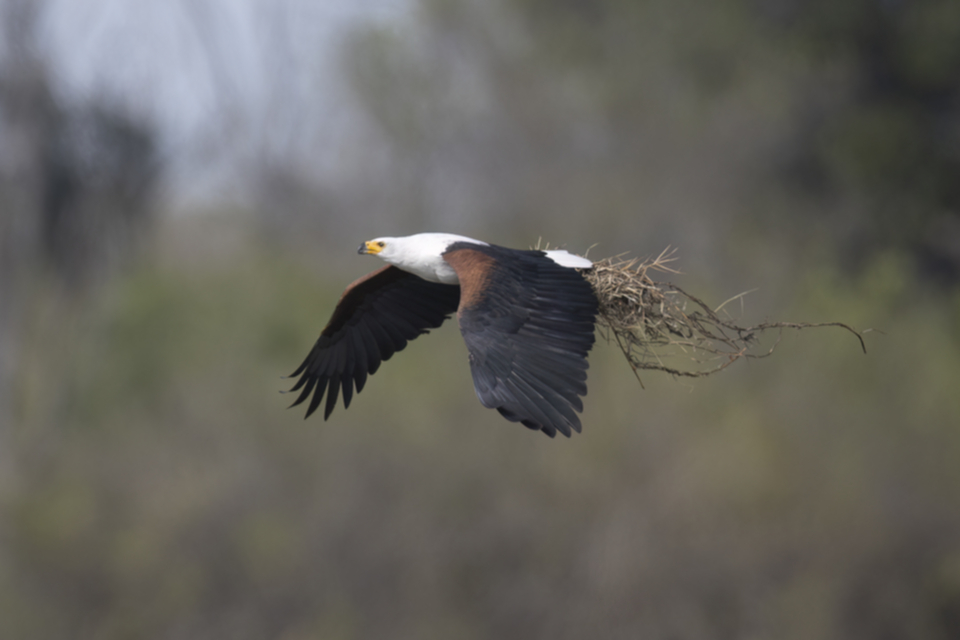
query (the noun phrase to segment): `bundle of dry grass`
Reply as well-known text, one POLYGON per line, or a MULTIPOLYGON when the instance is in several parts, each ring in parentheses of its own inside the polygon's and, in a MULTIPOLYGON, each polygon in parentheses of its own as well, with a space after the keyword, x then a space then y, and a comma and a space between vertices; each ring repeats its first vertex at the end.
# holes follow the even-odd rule
POLYGON ((616 341, 639 380, 639 370, 655 370, 686 377, 700 377, 718 372, 741 358, 763 358, 773 353, 784 328, 798 329, 831 326, 842 327, 857 336, 865 353, 866 349, 861 334, 844 323, 806 323, 766 322, 751 326, 740 326, 733 319, 720 316, 724 305, 745 295, 735 296, 714 309, 674 284, 654 281, 648 274, 652 271, 677 274, 670 266, 675 252, 668 249, 652 260, 624 260, 617 257, 600 260, 584 274, 595 290, 599 303, 598 327, 604 338, 616 341), (778 330, 777 340, 766 350, 759 350, 759 336, 770 330, 778 330))

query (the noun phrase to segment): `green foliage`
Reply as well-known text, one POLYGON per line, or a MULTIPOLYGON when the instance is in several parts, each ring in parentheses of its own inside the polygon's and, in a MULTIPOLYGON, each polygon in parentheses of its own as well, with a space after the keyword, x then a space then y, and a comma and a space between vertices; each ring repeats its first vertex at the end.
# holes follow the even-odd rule
POLYGON ((592 355, 583 435, 555 442, 507 422, 475 401, 463 344, 452 323, 415 342, 373 376, 349 410, 305 422, 278 391, 318 336, 357 257, 349 247, 340 252, 281 255, 251 239, 236 218, 179 217, 157 255, 88 297, 67 300, 39 278, 31 290, 10 423, 0 435, 0 637, 61 638, 513 638, 956 638, 960 633, 960 420, 960 294, 926 285, 911 256, 934 216, 953 216, 953 116, 931 107, 957 91, 955 1, 776 3, 784 15, 761 14, 753 2, 501 1, 432 0, 423 4, 414 33, 367 31, 355 39, 347 60, 353 83, 395 162, 375 180, 354 179, 390 205, 384 230, 371 231, 371 214, 350 222, 368 234, 444 227, 521 247, 545 233, 602 256, 681 243, 681 286, 712 304, 759 285, 745 301, 745 316, 869 326, 867 356, 849 333, 827 329, 784 335, 774 356, 693 383, 648 375, 641 390, 615 346, 598 344, 592 355), (869 84, 878 67, 894 84, 869 84), (848 270, 853 237, 860 269, 848 270))
POLYGON ((955 505, 960 498, 960 404, 952 384, 960 374, 956 314, 945 316, 942 300, 911 289, 899 255, 891 253, 853 283, 827 268, 810 273, 790 315, 811 320, 836 319, 884 330, 868 336, 868 356, 848 334, 823 330, 785 336, 775 356, 692 384, 648 375, 641 391, 614 345, 596 345, 582 436, 555 442, 504 421, 476 403, 457 329, 447 325, 384 364, 348 412, 339 407, 329 422, 302 420, 275 391, 310 346, 338 294, 339 283, 327 283, 296 262, 248 244, 214 264, 144 265, 118 282, 53 342, 35 343, 27 357, 45 381, 43 396, 70 389, 53 408, 33 402, 12 428, 12 466, 3 479, 0 636, 9 637, 432 637, 627 636, 841 638, 890 630, 896 637, 949 638, 955 630, 959 525, 955 505))
MULTIPOLYGON (((910 3, 856 2, 810 2, 797 5, 785 24, 788 40, 810 57, 813 71, 826 81, 835 98, 807 108, 810 116, 798 152, 815 158, 800 176, 818 172, 823 181, 815 191, 827 202, 855 197, 868 207, 867 220, 873 242, 910 249, 922 262, 945 259, 934 236, 942 219, 956 219, 960 204, 960 194, 955 177, 960 167, 956 141, 960 124, 953 106, 960 97, 960 7, 950 0, 924 0, 910 3), (831 74, 828 70, 840 68, 844 72, 831 74)), ((845 247, 870 253, 860 238, 845 238, 845 247)), ((948 258, 947 275, 955 281, 958 270, 955 258, 948 258)), ((849 216, 852 212, 839 209, 840 215, 849 216)))

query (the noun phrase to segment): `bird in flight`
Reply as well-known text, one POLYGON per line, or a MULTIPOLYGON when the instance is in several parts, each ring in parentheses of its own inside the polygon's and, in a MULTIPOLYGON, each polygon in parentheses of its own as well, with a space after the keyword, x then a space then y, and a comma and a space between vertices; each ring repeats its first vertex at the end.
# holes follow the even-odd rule
POLYGON ((309 400, 306 417, 310 417, 326 396, 324 419, 332 413, 341 390, 345 409, 380 365, 416 337, 440 326, 455 311, 467 350, 476 393, 484 407, 494 408, 506 419, 554 437, 558 431, 569 438, 572 431, 581 432, 582 396, 586 394, 587 355, 594 343, 594 327, 598 306, 596 295, 580 270, 590 269, 593 262, 562 250, 515 250, 452 234, 423 233, 405 237, 381 237, 361 244, 358 253, 379 256, 389 264, 355 281, 345 289, 330 319, 309 354, 291 377, 299 377, 290 392, 300 392, 292 407, 309 400))

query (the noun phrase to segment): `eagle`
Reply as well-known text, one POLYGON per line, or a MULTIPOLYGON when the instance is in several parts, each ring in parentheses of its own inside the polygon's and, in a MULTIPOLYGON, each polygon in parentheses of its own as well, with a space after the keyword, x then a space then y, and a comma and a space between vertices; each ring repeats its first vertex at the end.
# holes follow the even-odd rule
POLYGON ((438 327, 455 312, 466 345, 475 391, 483 406, 496 409, 504 418, 553 437, 559 432, 566 436, 581 431, 582 396, 586 395, 587 356, 594 343, 598 300, 583 272, 592 268, 592 261, 563 250, 522 250, 503 247, 458 235, 442 233, 422 233, 404 237, 381 237, 360 244, 358 254, 378 256, 388 264, 348 285, 312 349, 291 377, 298 378, 289 392, 300 392, 291 408, 309 400, 305 417, 309 417, 325 398, 324 419, 329 418, 341 393, 345 409, 379 367, 413 339, 438 327))

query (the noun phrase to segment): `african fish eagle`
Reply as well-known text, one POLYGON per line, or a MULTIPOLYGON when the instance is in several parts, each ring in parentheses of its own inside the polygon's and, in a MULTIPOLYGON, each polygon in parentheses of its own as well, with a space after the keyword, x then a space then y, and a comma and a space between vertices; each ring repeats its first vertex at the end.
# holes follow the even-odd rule
POLYGON ((324 418, 329 418, 342 388, 344 406, 348 408, 355 388, 359 394, 369 376, 412 339, 437 327, 455 311, 466 344, 476 393, 484 407, 494 408, 507 419, 554 437, 558 431, 568 437, 580 429, 581 396, 586 394, 587 355, 594 342, 594 327, 598 306, 594 291, 579 270, 593 267, 590 261, 562 250, 515 250, 452 234, 423 233, 405 237, 382 237, 361 244, 357 253, 377 255, 389 264, 348 285, 310 354, 290 377, 300 376, 291 392, 300 391, 293 407, 310 398, 306 416, 313 414, 326 394, 324 418))

